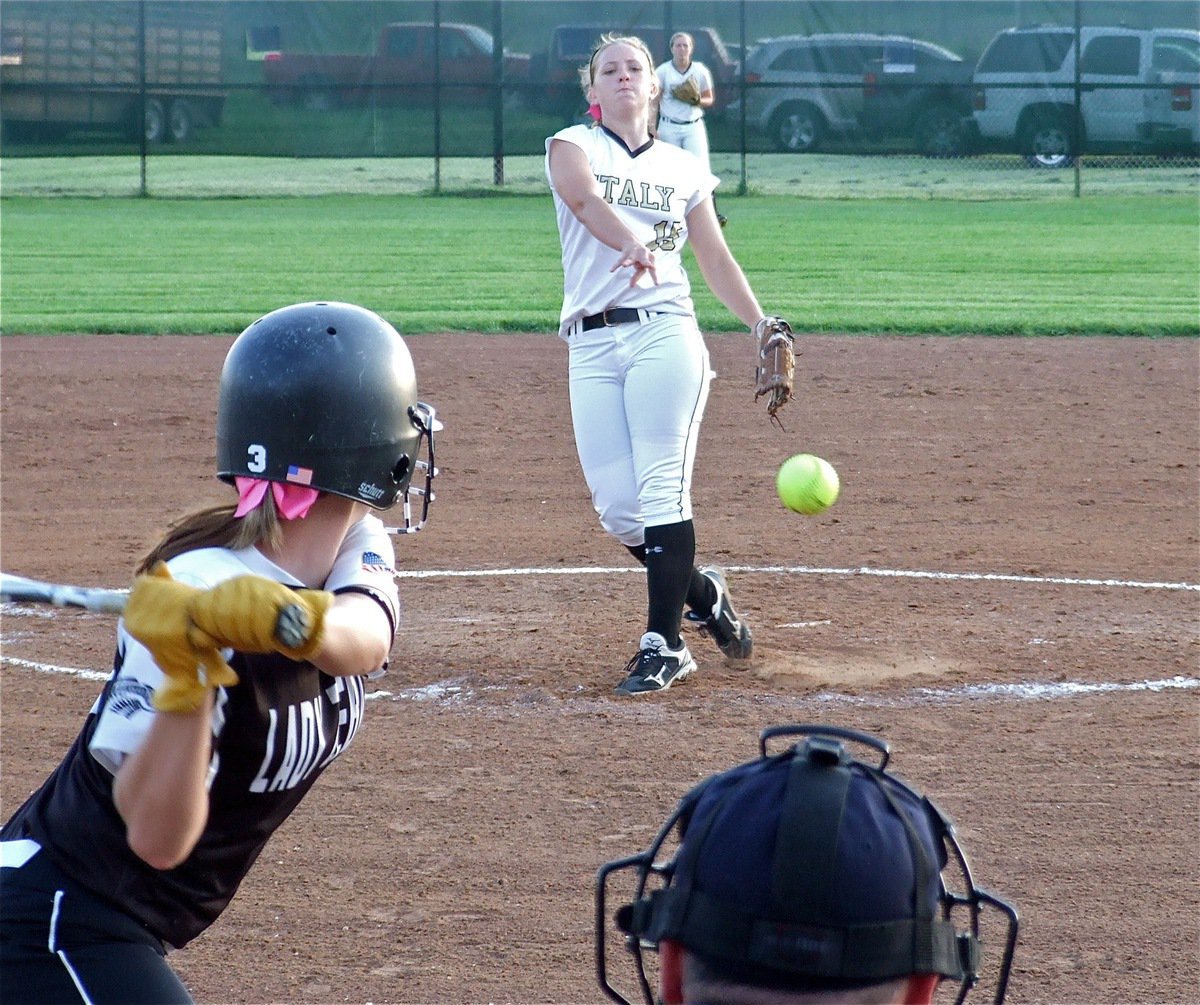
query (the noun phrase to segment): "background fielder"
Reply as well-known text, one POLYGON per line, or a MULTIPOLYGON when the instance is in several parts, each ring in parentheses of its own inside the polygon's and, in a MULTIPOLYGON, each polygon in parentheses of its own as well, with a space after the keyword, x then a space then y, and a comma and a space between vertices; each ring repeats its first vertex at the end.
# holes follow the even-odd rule
MULTIPOLYGON (((709 142, 704 114, 715 102, 715 87, 712 74, 705 64, 693 59, 694 39, 688 32, 676 32, 670 39, 671 59, 660 64, 655 70, 659 88, 656 138, 681 147, 698 157, 707 169, 711 170, 709 142)), ((727 219, 717 210, 718 221, 723 227, 727 219)))

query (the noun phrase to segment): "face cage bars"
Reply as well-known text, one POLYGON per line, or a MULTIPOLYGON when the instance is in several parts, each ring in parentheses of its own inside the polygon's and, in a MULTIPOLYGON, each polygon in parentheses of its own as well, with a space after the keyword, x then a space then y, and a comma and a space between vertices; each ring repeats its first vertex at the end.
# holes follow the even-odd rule
POLYGON ((420 432, 414 453, 416 457, 413 467, 414 479, 419 473, 424 472, 424 485, 415 488, 411 480, 403 496, 402 510, 404 519, 403 526, 386 528, 389 534, 396 535, 415 533, 422 529, 427 521, 430 505, 436 498, 432 488, 433 479, 439 474, 435 464, 433 432, 443 428, 442 424, 436 417, 436 409, 427 403, 418 402, 408 409, 409 416, 420 432), (421 498, 420 517, 414 524, 411 513, 413 495, 421 498), (428 461, 420 460, 422 440, 426 445, 428 461))
MULTIPOLYGON (((962 875, 966 892, 960 895, 950 892, 939 875, 943 918, 948 920, 953 907, 966 907, 970 915, 969 930, 959 935, 959 946, 965 974, 954 1005, 961 1005, 978 980, 979 948, 979 921, 983 907, 993 907, 1006 917, 1007 931, 993 1005, 1003 1005, 1018 937, 1019 917, 1013 905, 975 885, 968 862, 957 840, 952 822, 932 802, 885 770, 890 757, 890 745, 876 737, 843 727, 812 725, 771 727, 761 732, 759 742, 761 758, 767 758, 768 741, 779 736, 812 735, 842 738, 871 747, 881 754, 877 768, 864 767, 883 776, 935 813, 942 825, 942 839, 962 875)), ((675 859, 664 863, 655 862, 657 854, 682 815, 692 809, 692 805, 681 803, 669 817, 646 850, 638 854, 606 863, 597 872, 595 892, 595 939, 597 980, 607 997, 621 1005, 634 1005, 609 982, 606 963, 607 885, 610 875, 632 868, 638 869, 635 904, 644 899, 647 882, 651 875, 662 877, 665 889, 672 881, 676 864, 675 859)), ((637 977, 645 1005, 655 1005, 655 994, 646 976, 642 950, 658 948, 629 933, 625 938, 626 948, 634 958, 637 977)))

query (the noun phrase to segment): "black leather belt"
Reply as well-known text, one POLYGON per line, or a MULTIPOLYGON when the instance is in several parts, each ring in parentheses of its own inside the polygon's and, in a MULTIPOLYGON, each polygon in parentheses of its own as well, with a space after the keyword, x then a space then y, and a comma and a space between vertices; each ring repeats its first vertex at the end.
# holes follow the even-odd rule
POLYGON ((692 120, 675 120, 664 115, 661 115, 662 120, 672 124, 683 125, 693 124, 701 120, 699 118, 692 120))
POLYGON ((640 321, 643 315, 654 316, 662 312, 640 310, 635 308, 608 308, 603 312, 582 318, 581 331, 589 331, 608 326, 640 321))

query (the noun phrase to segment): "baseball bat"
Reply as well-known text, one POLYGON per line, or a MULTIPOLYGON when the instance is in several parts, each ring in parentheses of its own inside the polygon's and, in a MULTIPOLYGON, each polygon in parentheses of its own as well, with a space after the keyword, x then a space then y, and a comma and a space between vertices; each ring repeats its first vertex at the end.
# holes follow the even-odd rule
MULTIPOLYGON (((60 607, 78 608, 101 613, 122 614, 128 600, 128 592, 108 589, 51 583, 0 572, 0 600, 47 604, 60 607)), ((299 604, 287 604, 280 610, 274 632, 275 638, 286 648, 297 648, 307 641, 310 629, 306 612, 299 604)))

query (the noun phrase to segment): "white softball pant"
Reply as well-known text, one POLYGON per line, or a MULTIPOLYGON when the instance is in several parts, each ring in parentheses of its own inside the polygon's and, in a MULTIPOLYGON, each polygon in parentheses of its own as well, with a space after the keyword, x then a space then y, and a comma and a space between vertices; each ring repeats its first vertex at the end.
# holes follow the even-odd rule
POLYGON ((644 542, 644 527, 678 523, 692 518, 690 488, 701 422, 713 374, 708 351, 694 317, 660 313, 643 322, 635 322, 569 334, 569 388, 573 426, 579 460, 603 529, 630 547, 644 542))
POLYGON ((680 147, 692 153, 699 158, 707 168, 710 164, 710 150, 706 127, 703 118, 695 122, 682 125, 660 118, 658 124, 657 139, 680 147))

